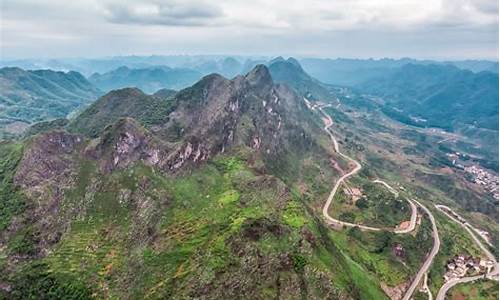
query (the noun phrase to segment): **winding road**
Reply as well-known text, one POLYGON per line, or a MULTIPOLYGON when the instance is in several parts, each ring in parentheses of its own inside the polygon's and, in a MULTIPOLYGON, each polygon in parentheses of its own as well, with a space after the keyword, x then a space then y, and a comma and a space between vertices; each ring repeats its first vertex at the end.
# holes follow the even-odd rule
MULTIPOLYGON (((324 112, 321 106, 312 106, 309 102, 308 105, 313 111, 316 107, 324 117, 324 121, 325 125, 324 129, 330 137, 331 140, 334 146, 335 151, 343 158, 347 160, 355 167, 338 179, 331 191, 323 207, 323 215, 327 221, 331 224, 349 227, 358 227, 365 230, 374 231, 381 231, 384 229, 375 227, 352 223, 339 220, 334 218, 329 215, 329 209, 334 198, 341 184, 345 182, 346 179, 354 175, 362 169, 361 164, 357 161, 350 157, 340 151, 338 142, 335 137, 329 129, 333 124, 332 118, 324 112)), ((412 212, 410 220, 410 224, 407 228, 401 229, 394 229, 393 231, 398 234, 403 233, 408 233, 414 230, 416 225, 417 209, 415 205, 411 200, 407 199, 410 205, 412 212)), ((373 182, 382 184, 385 186, 393 193, 397 196, 398 192, 385 182, 377 179, 373 182)))
POLYGON ((436 300, 444 300, 449 289, 450 289, 454 286, 460 283, 465 283, 474 281, 486 277, 483 275, 478 275, 478 276, 459 278, 461 279, 453 279, 446 282, 440 289, 436 298, 436 300))
POLYGON ((426 213, 431 221, 433 233, 432 235, 434 240, 433 247, 431 251, 422 265, 422 266, 415 276, 414 280, 412 282, 406 292, 402 300, 408 300, 410 299, 419 283, 427 273, 431 266, 434 258, 437 254, 439 250, 440 246, 440 240, 439 235, 434 217, 428 208, 423 205, 419 202, 417 200, 413 199, 426 213))
MULTIPOLYGON (((406 199, 408 202, 410 206, 412 212, 411 214, 410 223, 408 227, 403 229, 395 229, 394 232, 398 234, 408 233, 413 231, 414 230, 416 226, 417 214, 417 208, 414 202, 409 199, 406 199)), ((400 194, 395 189, 385 182, 381 180, 378 179, 373 181, 375 183, 379 183, 383 185, 397 197, 400 194)))
MULTIPOLYGON (((341 184, 345 182, 345 180, 354 175, 362 169, 361 164, 357 161, 350 157, 340 151, 338 143, 330 128, 333 124, 332 118, 321 109, 326 106, 315 104, 311 104, 311 102, 304 98, 305 103, 309 109, 314 110, 317 108, 323 116, 325 125, 324 129, 330 137, 335 151, 342 157, 354 165, 353 169, 338 179, 331 191, 323 207, 323 215, 328 223, 349 227, 358 227, 365 230, 376 231, 381 231, 384 229, 346 222, 334 218, 329 215, 329 209, 336 193, 341 184)), ((394 232, 399 234, 411 232, 415 229, 417 214, 417 209, 415 203, 421 207, 426 213, 428 215, 433 227, 433 235, 434 243, 430 253, 417 273, 414 279, 405 293, 403 300, 408 300, 410 299, 419 283, 427 273, 431 265, 434 258, 439 251, 440 241, 438 232, 433 215, 429 210, 415 199, 411 200, 407 199, 410 204, 412 211, 409 227, 401 230, 395 229, 394 232)), ((373 182, 382 184, 396 195, 398 195, 397 191, 384 181, 378 179, 373 182)))
POLYGON ((443 285, 440 289, 436 298, 436 300, 444 300, 448 291, 457 284, 462 283, 471 282, 482 278, 486 278, 494 280, 498 280, 499 265, 495 257, 489 250, 476 236, 471 230, 479 231, 467 222, 461 222, 455 217, 448 213, 446 210, 450 211, 453 214, 460 217, 463 220, 465 220, 450 208, 444 205, 435 205, 435 207, 449 218, 464 228, 471 236, 474 241, 490 260, 494 262, 493 269, 488 274, 469 277, 465 277, 458 279, 454 279, 450 280, 443 285))
MULTIPOLYGON (((328 223, 341 226, 352 227, 358 227, 365 230, 374 231, 381 231, 385 229, 368 226, 342 221, 334 218, 329 215, 329 209, 334 198, 341 184, 360 171, 362 167, 360 163, 354 159, 341 152, 337 141, 330 128, 333 124, 333 120, 328 114, 323 111, 323 107, 327 107, 332 105, 313 104, 304 97, 306 104, 309 109, 314 110, 318 109, 322 116, 325 125, 324 128, 331 140, 335 150, 340 156, 348 161, 354 168, 339 178, 333 187, 323 207, 323 215, 328 223)), ((434 242, 431 250, 404 295, 403 300, 410 300, 420 282, 423 282, 422 289, 426 291, 428 295, 428 299, 432 300, 432 294, 427 285, 427 276, 434 258, 439 251, 440 245, 440 239, 435 220, 430 210, 415 199, 405 199, 409 202, 412 212, 409 226, 404 229, 395 229, 391 231, 398 234, 402 234, 411 232, 415 229, 417 216, 417 204, 427 214, 432 224, 433 238, 434 242)), ((486 278, 498 281, 499 265, 494 255, 489 250, 476 236, 473 232, 474 230, 487 244, 491 246, 491 244, 483 234, 448 207, 443 205, 435 205, 436 208, 465 229, 471 236, 475 242, 490 260, 494 262, 493 269, 487 274, 450 280, 441 287, 435 300, 444 300, 449 289, 460 283, 471 282, 482 278, 486 278), (446 211, 448 211, 462 220, 459 220, 446 211)), ((384 181, 377 179, 372 182, 379 183, 383 185, 396 196, 400 195, 396 190, 384 181)))

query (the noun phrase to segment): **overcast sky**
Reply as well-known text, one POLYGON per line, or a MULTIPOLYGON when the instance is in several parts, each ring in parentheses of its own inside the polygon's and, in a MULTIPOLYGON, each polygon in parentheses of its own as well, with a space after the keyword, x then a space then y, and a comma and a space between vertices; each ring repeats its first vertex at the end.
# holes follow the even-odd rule
POLYGON ((142 0, 1 0, 1 58, 91 57, 124 55, 177 54, 223 54, 334 57, 405 57, 447 59, 480 58, 498 59, 498 0, 270 0, 142 0))

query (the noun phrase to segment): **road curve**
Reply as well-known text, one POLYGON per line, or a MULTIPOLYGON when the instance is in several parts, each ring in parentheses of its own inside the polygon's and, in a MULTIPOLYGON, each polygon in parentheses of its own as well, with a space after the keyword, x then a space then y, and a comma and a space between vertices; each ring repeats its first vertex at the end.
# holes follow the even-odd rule
POLYGON ((483 275, 478 275, 478 276, 459 278, 461 279, 453 279, 447 282, 442 286, 437 295, 436 300, 444 300, 449 289, 450 289, 454 286, 460 283, 465 283, 474 281, 486 277, 483 275))
POLYGON ((495 279, 495 277, 498 276, 499 268, 498 262, 496 258, 489 250, 474 234, 471 229, 475 230, 475 228, 467 222, 463 223, 458 220, 443 209, 446 209, 458 216, 460 216, 450 208, 444 205, 435 205, 435 207, 449 218, 464 228, 471 236, 474 241, 486 255, 490 260, 494 261, 494 267, 492 271, 485 275, 481 275, 451 280, 445 283, 440 289, 436 298, 436 300, 444 300, 448 291, 453 287, 458 284, 462 283, 471 282, 482 278, 495 279))
MULTIPOLYGON (((324 129, 330 137, 333 144, 335 150, 339 155, 355 165, 353 169, 338 179, 331 191, 323 207, 323 215, 328 222, 332 224, 349 227, 358 227, 365 230, 375 231, 379 231, 382 229, 373 227, 341 221, 333 218, 330 216, 328 211, 330 206, 337 191, 341 184, 348 178, 356 174, 361 168, 360 163, 348 156, 339 151, 339 146, 337 141, 334 136, 329 129, 333 125, 333 121, 330 116, 323 111, 321 107, 318 108, 321 114, 326 118, 326 123, 324 129)), ((315 107, 310 107, 313 109, 315 107)))
MULTIPOLYGON (((415 228, 416 226, 417 212, 417 208, 413 201, 409 200, 411 199, 406 199, 410 205, 411 211, 410 224, 407 228, 403 229, 396 229, 395 228, 394 233, 400 234, 412 232, 415 228)), ((377 179, 373 181, 375 183, 379 183, 383 185, 397 197, 399 194, 396 189, 395 189, 388 184, 384 181, 377 179)))
MULTIPOLYGON (((309 109, 314 110, 317 108, 325 118, 325 125, 324 129, 330 137, 336 151, 339 155, 355 165, 353 169, 338 179, 331 191, 323 207, 323 217, 331 224, 335 224, 348 227, 358 227, 365 230, 376 231, 381 231, 381 228, 366 226, 342 221, 332 218, 329 214, 328 210, 339 187, 346 179, 354 175, 361 170, 361 164, 355 160, 341 152, 340 152, 338 143, 331 131, 328 129, 333 125, 333 121, 331 117, 323 111, 322 107, 318 105, 313 105, 305 98, 303 99, 309 109)), ((440 241, 438 232, 433 215, 428 209, 416 200, 414 198, 413 201, 408 200, 412 208, 411 225, 409 228, 402 230, 395 230, 394 233, 407 233, 412 231, 415 227, 417 210, 415 205, 413 202, 417 203, 426 213, 429 217, 433 228, 433 235, 434 243, 431 251, 409 287, 404 295, 403 300, 409 300, 413 294, 416 288, 423 277, 428 271, 436 254, 438 253, 440 245, 440 241)), ((385 186, 392 192, 397 194, 397 191, 385 182, 381 180, 375 180, 374 182, 383 184, 385 186)))
POLYGON ((430 252, 419 271, 417 273, 409 288, 407 290, 402 300, 408 300, 410 299, 419 283, 423 278, 428 271, 431 265, 434 258, 437 254, 439 250, 440 246, 440 240, 439 235, 435 221, 434 217, 430 211, 423 205, 419 202, 413 198, 413 201, 417 203, 425 212, 428 216, 431 222, 432 226, 434 243, 433 242, 433 247, 430 252))
MULTIPOLYGON (((324 112, 321 106, 313 106, 306 98, 305 100, 308 107, 313 110, 317 108, 324 117, 325 119, 325 125, 324 129, 329 136, 334 146, 334 150, 342 157, 347 160, 355 166, 353 169, 338 179, 331 191, 324 205, 322 210, 324 218, 331 224, 349 227, 358 227, 365 230, 374 231, 382 231, 383 229, 375 227, 352 223, 339 220, 334 218, 329 215, 329 209, 336 193, 341 184, 345 182, 346 179, 354 175, 362 169, 361 164, 357 161, 341 152, 337 140, 329 129, 333 124, 333 120, 328 114, 324 112)), ((416 220, 417 210, 415 205, 408 199, 407 199, 412 210, 412 214, 410 220, 410 227, 403 229, 396 229, 392 231, 399 234, 402 233, 408 233, 414 230, 416 225, 416 220)), ((385 182, 380 180, 375 180, 374 182, 383 184, 385 186, 393 193, 397 195, 397 191, 385 182)))
POLYGON ((443 205, 435 205, 435 207, 449 218, 460 225, 461 226, 469 233, 475 242, 481 249, 486 255, 489 259, 495 262, 495 267, 493 271, 494 272, 498 273, 498 263, 496 258, 489 250, 477 237, 472 231, 473 230, 477 231, 476 230, 469 222, 462 223, 442 209, 446 209, 458 216, 461 216, 447 206, 443 205))
POLYGON ((428 300, 433 300, 433 296, 428 286, 428 273, 425 273, 423 281, 422 288, 428 295, 428 300))

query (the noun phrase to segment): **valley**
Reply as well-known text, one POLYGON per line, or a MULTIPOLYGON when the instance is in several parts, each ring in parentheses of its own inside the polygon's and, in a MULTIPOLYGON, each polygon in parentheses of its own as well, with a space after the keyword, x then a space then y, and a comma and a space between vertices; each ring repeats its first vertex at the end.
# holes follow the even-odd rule
MULTIPOLYGON (((416 280, 412 283, 411 289, 415 289, 426 270, 430 269, 433 257, 438 254, 440 241, 437 232, 437 228, 434 221, 434 217, 429 210, 420 204, 419 205, 428 212, 428 216, 432 218, 433 222, 435 236, 434 237, 435 242, 432 251, 432 253, 420 269, 416 280)), ((495 267, 490 273, 489 269, 486 273, 488 278, 491 278, 498 281, 498 272, 495 268, 499 267, 496 259, 477 239, 475 235, 467 228, 475 242, 481 250, 486 259, 493 263, 495 267)), ((459 283, 465 282, 469 282, 483 278, 486 275, 480 275, 482 276, 467 277, 457 280, 452 280, 445 283, 439 290, 438 299, 444 299, 447 292, 450 288, 459 283)), ((479 233, 481 237, 485 238, 484 231, 471 227, 475 232, 479 233)), ((423 287, 422 291, 429 293, 431 293, 430 289, 423 287)), ((377 228, 367 227, 366 230, 380 230, 377 228)), ((338 143, 334 142, 334 148, 338 148, 338 143)), ((412 294, 405 296, 405 299, 409 299, 412 294)), ((338 103, 335 107, 337 110, 340 106, 338 103)), ((463 223, 467 226, 471 225, 468 223, 463 223)), ((333 123, 330 118, 329 124, 333 123)), ((485 241, 491 245, 491 243, 487 240, 485 241)), ((329 205, 328 200, 326 205, 329 205)), ((355 118, 360 116, 356 115, 355 118)), ((344 116, 344 122, 345 120, 345 114, 344 116)), ((442 207, 438 205, 437 207, 442 207)))
MULTIPOLYGON (((384 230, 381 228, 368 226, 341 221, 333 218, 329 214, 329 208, 334 197, 340 185, 348 178, 354 175, 361 170, 361 164, 350 157, 340 152, 337 140, 329 130, 333 123, 332 118, 323 111, 321 103, 319 106, 311 105, 309 101, 304 99, 310 109, 318 108, 318 109, 325 118, 325 125, 324 129, 329 134, 336 152, 340 154, 344 158, 354 163, 355 168, 337 180, 323 208, 323 216, 330 222, 336 225, 359 228, 363 230, 374 231, 379 231, 384 230)), ((426 275, 429 268, 432 263, 434 257, 439 250, 440 242, 437 229, 433 215, 426 207, 414 200, 427 214, 431 222, 433 228, 432 233, 434 242, 430 253, 418 271, 410 286, 407 289, 402 299, 407 300, 411 299, 414 292, 417 286, 426 275)), ((412 208, 410 224, 405 229, 395 229, 394 233, 398 234, 409 233, 415 228, 417 209, 411 200, 407 200, 412 208)), ((382 184, 392 193, 397 197, 398 193, 397 191, 385 182, 377 179, 373 182, 382 184)), ((442 293, 440 289, 440 294, 445 295, 446 291, 445 289, 442 293)))
POLYGON ((0 300, 446 300, 495 300, 500 298, 500 183, 499 54, 498 49, 499 3, 492 0, 315 1, 99 0, 0 0, 0 300))
POLYGON ((146 93, 138 88, 126 87, 111 91, 68 119, 52 119, 30 126, 23 137, 10 137, 0 143, 1 207, 0 266, 7 271, 0 276, 0 290, 12 299, 23 299, 38 294, 50 299, 72 294, 76 299, 101 298, 197 298, 206 299, 255 298, 326 299, 446 299, 464 284, 487 287, 498 282, 498 229, 494 161, 488 160, 492 151, 470 145, 483 145, 483 139, 470 139, 470 135, 402 123, 386 112, 383 97, 360 93, 356 89, 326 85, 309 76, 297 60, 279 58, 229 79, 214 73, 179 91, 167 89, 146 93), (478 266, 478 270, 450 280, 449 261, 462 255, 494 266, 490 271, 478 266), (488 284, 479 285, 486 275, 488 284))

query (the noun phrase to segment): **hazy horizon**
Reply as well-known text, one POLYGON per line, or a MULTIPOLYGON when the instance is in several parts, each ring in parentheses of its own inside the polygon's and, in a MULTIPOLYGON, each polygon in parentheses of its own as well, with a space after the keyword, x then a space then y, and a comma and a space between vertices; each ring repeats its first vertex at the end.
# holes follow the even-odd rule
POLYGON ((139 54, 117 55, 93 56, 87 56, 37 57, 0 57, 0 60, 8 62, 11 61, 34 61, 38 60, 42 61, 59 60, 107 60, 124 58, 128 58, 171 57, 204 57, 213 59, 218 58, 225 58, 229 57, 237 59, 257 59, 270 60, 280 56, 284 58, 292 57, 298 59, 318 59, 341 60, 371 60, 375 61, 390 60, 403 60, 405 59, 421 61, 434 61, 438 62, 455 61, 484 61, 499 62, 499 58, 433 58, 401 56, 399 57, 372 57, 368 56, 364 57, 353 57, 339 56, 335 57, 307 55, 285 55, 281 54, 273 55, 260 55, 224 54, 184 54, 181 53, 177 54, 139 54))

